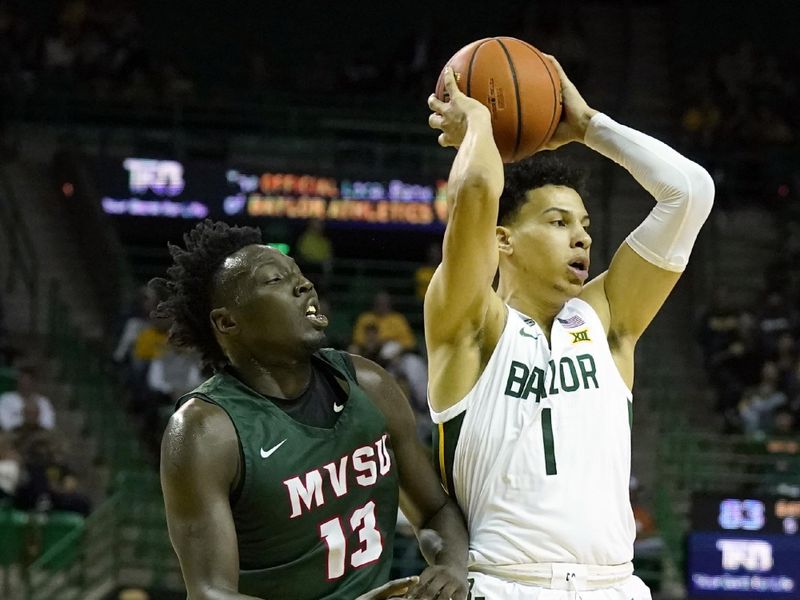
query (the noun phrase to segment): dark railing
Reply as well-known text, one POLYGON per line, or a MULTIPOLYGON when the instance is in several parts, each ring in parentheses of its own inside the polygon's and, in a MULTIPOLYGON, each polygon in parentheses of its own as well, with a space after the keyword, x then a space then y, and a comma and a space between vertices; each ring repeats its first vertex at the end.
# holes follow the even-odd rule
POLYGON ((0 169, 0 223, 6 240, 8 263, 8 271, 4 285, 6 292, 12 293, 19 281, 25 286, 29 300, 29 332, 34 333, 38 330, 39 307, 39 290, 40 286, 39 261, 30 233, 20 213, 19 204, 7 174, 4 169, 0 169))

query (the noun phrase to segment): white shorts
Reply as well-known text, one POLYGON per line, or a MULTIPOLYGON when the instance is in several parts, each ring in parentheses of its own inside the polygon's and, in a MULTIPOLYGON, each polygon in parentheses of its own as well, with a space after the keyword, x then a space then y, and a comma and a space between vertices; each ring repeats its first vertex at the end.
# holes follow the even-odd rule
POLYGON ((625 581, 615 586, 601 589, 577 591, 560 589, 551 589, 527 583, 511 581, 476 572, 470 572, 469 576, 471 590, 467 600, 623 600, 652 600, 651 592, 641 579, 635 576, 631 576, 625 581))

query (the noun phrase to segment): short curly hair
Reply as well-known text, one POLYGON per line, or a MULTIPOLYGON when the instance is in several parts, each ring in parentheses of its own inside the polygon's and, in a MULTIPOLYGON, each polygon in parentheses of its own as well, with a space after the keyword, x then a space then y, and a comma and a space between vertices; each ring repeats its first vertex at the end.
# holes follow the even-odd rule
POLYGON ((200 353, 205 373, 214 372, 228 364, 228 360, 215 338, 209 318, 212 307, 211 299, 214 277, 225 258, 247 246, 262 243, 261 233, 257 228, 232 226, 222 222, 215 222, 207 218, 183 236, 185 249, 173 244, 167 244, 173 263, 167 270, 168 278, 155 278, 148 284, 158 295, 160 301, 153 313, 154 317, 170 319, 169 341, 175 346, 195 349, 200 353))
POLYGON ((561 160, 551 152, 541 152, 521 161, 505 166, 505 184, 499 202, 497 225, 507 225, 511 223, 527 200, 527 191, 548 185, 566 186, 575 189, 582 197, 584 196, 586 175, 583 171, 561 160))

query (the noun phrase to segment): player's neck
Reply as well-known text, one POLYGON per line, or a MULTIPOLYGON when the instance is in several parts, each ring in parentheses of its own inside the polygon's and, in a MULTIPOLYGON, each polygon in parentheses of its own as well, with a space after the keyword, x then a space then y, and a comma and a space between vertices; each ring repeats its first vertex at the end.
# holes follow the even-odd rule
POLYGON ((527 289, 523 289, 517 285, 505 285, 501 277, 497 292, 503 302, 535 321, 545 333, 548 338, 554 319, 563 307, 567 299, 560 296, 551 298, 532 294, 527 289))
POLYGON ((237 376, 249 387, 263 395, 276 398, 285 399, 297 398, 308 386, 311 375, 311 366, 310 357, 302 361, 277 361, 263 360, 253 356, 235 358, 231 364, 237 376))

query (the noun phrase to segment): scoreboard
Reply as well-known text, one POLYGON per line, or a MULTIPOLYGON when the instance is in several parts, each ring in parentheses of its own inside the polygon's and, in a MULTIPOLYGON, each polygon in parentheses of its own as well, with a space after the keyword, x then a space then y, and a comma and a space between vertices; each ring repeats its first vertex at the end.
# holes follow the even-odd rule
POLYGON ((695 494, 692 499, 691 518, 691 530, 687 539, 687 584, 690 598, 771 598, 800 599, 800 499, 769 497, 747 497, 728 495, 695 494))

